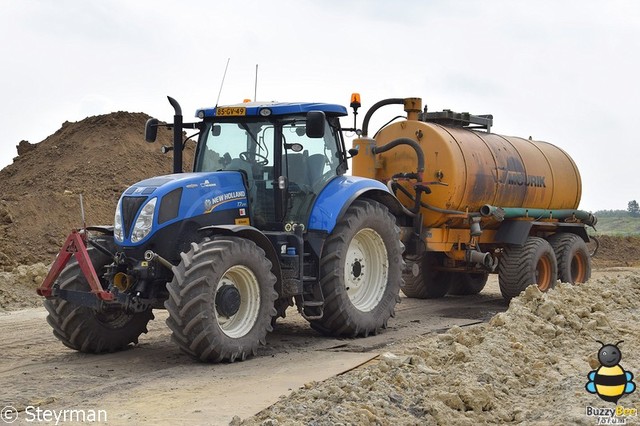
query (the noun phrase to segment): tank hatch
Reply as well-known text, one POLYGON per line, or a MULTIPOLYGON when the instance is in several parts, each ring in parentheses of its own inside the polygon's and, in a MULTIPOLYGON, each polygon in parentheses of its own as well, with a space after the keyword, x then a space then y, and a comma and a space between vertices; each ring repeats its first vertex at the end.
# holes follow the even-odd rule
POLYGON ((465 127, 471 129, 482 129, 490 132, 493 121, 493 115, 474 115, 467 112, 459 113, 446 109, 439 112, 425 112, 420 115, 420 120, 426 122, 430 122, 448 126, 465 127))

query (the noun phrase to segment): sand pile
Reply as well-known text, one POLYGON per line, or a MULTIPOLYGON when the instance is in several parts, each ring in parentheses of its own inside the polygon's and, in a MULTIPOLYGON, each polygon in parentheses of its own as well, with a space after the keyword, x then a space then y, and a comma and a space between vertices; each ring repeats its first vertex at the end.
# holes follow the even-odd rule
MULTIPOLYGON (((443 334, 430 336, 410 342, 381 356, 377 362, 321 383, 311 383, 252 418, 233 424, 254 425, 344 425, 351 424, 392 425, 443 424, 472 425, 488 423, 565 424, 596 425, 597 418, 586 416, 586 407, 616 407, 585 391, 588 373, 598 367, 597 353, 601 346, 595 340, 613 344, 623 339, 621 366, 639 376, 640 352, 640 272, 619 273, 615 278, 595 279, 581 286, 560 285, 547 293, 541 293, 533 286, 512 301, 507 311, 497 315, 488 323, 463 329, 456 327, 443 334)), ((618 404, 628 407, 640 407, 640 391, 622 397, 618 404)))
MULTIPOLYGON (((14 159, 14 163, 0 171, 0 270, 8 271, 21 264, 50 263, 72 228, 81 226, 79 194, 83 194, 86 220, 90 224, 112 224, 115 207, 122 191, 135 182, 152 176, 172 173, 172 156, 160 153, 160 145, 172 145, 172 136, 170 131, 162 129, 158 132, 158 140, 154 145, 144 142, 144 126, 148 116, 142 113, 117 112, 104 115, 90 117, 78 122, 65 122, 59 130, 38 144, 20 143, 20 155, 14 159)), ((193 145, 189 143, 185 158, 186 170, 191 168, 193 145)))

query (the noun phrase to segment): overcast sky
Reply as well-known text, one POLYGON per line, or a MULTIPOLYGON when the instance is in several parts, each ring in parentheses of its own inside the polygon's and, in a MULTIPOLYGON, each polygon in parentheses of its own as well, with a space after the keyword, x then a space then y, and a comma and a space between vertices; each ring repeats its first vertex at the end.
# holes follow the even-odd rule
MULTIPOLYGON (((562 148, 574 158, 581 172, 583 184, 582 210, 626 209, 628 201, 640 198, 640 147, 638 119, 640 91, 640 1, 519 1, 515 0, 313 1, 173 1, 3 0, 0 16, 0 75, 2 98, 0 105, 0 168, 11 163, 20 139, 38 143, 61 127, 63 122, 116 111, 144 112, 170 122, 173 112, 165 97, 170 95, 179 101, 188 120, 198 107, 215 105, 227 58, 231 58, 220 103, 235 103, 254 96, 255 65, 259 64, 257 100, 314 101, 348 104, 351 91, 361 92, 364 110, 380 99, 392 97, 421 97, 431 111, 445 109, 495 115, 493 132, 545 140, 562 148)), ((391 118, 402 110, 387 107, 377 115, 391 118)), ((351 115, 343 124, 352 124, 351 115)))

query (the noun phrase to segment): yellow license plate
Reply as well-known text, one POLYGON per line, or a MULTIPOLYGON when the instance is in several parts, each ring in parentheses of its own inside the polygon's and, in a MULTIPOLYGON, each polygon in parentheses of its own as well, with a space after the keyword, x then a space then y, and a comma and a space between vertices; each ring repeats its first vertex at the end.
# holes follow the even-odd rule
POLYGON ((246 108, 244 107, 218 107, 220 108, 216 108, 216 116, 245 116, 246 114, 246 108))

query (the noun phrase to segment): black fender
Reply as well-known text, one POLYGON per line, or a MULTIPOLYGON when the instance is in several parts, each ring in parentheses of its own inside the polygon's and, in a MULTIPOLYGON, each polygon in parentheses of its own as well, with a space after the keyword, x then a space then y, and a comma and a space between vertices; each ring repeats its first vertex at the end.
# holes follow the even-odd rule
POLYGON ((563 232, 576 234, 588 243, 590 240, 585 226, 581 224, 567 223, 548 223, 550 222, 540 223, 531 221, 511 220, 505 220, 500 226, 495 237, 496 242, 521 246, 524 245, 533 227, 539 225, 547 227, 552 226, 556 228, 556 233, 563 232))

